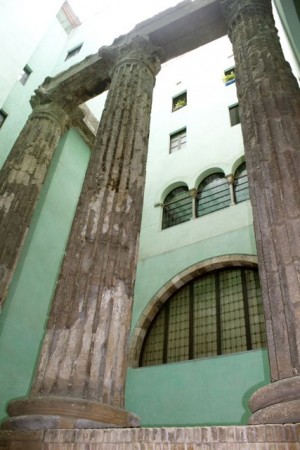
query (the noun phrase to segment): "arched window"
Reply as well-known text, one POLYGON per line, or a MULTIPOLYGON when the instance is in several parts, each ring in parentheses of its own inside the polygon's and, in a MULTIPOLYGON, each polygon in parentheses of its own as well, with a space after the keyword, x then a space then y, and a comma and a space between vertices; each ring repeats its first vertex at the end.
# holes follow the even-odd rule
POLYGON ((247 170, 245 162, 243 162, 237 169, 235 173, 234 180, 234 190, 235 202, 238 203, 249 199, 249 190, 248 181, 247 170))
POLYGON ((162 229, 164 229, 187 221, 191 219, 192 215, 192 199, 189 192, 188 188, 185 186, 180 186, 171 191, 166 197, 163 206, 163 210, 162 229))
POLYGON ((228 181, 222 172, 216 173, 209 176, 204 179, 199 186, 197 194, 197 215, 198 217, 226 207, 230 205, 230 191, 228 181))
POLYGON ((227 354, 261 348, 265 346, 266 340, 260 285, 257 270, 245 267, 234 267, 215 271, 195 279, 182 287, 167 301, 157 314, 149 328, 143 343, 139 365, 146 366, 227 354))

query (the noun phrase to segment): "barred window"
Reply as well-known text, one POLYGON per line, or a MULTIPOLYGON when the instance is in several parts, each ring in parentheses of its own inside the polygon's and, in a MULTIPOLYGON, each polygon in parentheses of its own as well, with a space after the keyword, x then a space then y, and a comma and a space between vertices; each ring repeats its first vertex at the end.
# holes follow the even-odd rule
POLYGON ((200 185, 198 189, 197 196, 197 217, 201 216, 226 207, 230 205, 230 191, 227 179, 226 178, 222 172, 216 173, 205 178, 200 185))
POLYGON ((246 165, 244 161, 237 169, 235 173, 234 180, 234 190, 235 202, 238 203, 249 199, 249 192, 248 179, 246 165))
POLYGON ((171 191, 166 197, 163 206, 163 212, 162 229, 164 229, 187 221, 191 219, 192 215, 192 199, 189 192, 188 188, 185 186, 180 186, 171 191))
POLYGON ((158 313, 149 328, 142 347, 139 366, 148 366, 227 354, 261 348, 266 345, 266 337, 260 286, 257 269, 242 267, 234 267, 213 272, 200 277, 190 282, 177 291, 165 304, 158 313))

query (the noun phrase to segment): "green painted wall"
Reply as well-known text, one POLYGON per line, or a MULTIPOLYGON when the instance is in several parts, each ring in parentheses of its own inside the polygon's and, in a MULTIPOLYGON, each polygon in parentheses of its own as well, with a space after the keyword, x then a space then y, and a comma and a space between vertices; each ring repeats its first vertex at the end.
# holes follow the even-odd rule
POLYGON ((89 149, 79 136, 75 130, 71 130, 63 137, 57 149, 42 191, 29 231, 14 278, 11 285, 6 303, 0 316, 0 418, 4 416, 5 404, 10 400, 17 397, 26 395, 31 381, 34 366, 43 334, 50 301, 52 296, 63 254, 76 206, 89 157, 89 149))
POLYGON ((132 369, 128 370, 127 385, 126 409, 139 415, 143 426, 182 426, 213 425, 246 424, 250 414, 247 404, 250 396, 257 388, 269 382, 270 378, 266 350, 262 351, 257 350, 228 356, 222 356, 159 366, 132 369))

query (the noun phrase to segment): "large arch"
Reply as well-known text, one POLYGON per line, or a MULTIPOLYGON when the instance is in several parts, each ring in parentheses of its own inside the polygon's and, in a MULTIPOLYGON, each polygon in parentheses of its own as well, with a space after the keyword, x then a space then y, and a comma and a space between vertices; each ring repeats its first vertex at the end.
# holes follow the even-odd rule
POLYGON ((257 267, 257 257, 253 255, 232 254, 234 255, 224 255, 204 260, 190 266, 175 276, 164 285, 154 296, 147 305, 140 316, 134 328, 131 338, 129 356, 129 367, 138 367, 140 354, 142 346, 147 330, 157 313, 165 302, 169 299, 172 294, 189 281, 208 272, 215 270, 233 266, 240 266, 257 267))

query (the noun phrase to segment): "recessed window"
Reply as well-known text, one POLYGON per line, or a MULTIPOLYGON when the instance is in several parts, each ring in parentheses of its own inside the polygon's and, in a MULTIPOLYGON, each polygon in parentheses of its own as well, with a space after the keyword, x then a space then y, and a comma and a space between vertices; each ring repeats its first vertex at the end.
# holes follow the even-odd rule
POLYGON ((164 201, 163 207, 163 211, 162 230, 173 226, 187 221, 192 218, 192 199, 188 189, 186 186, 180 186, 171 191, 166 197, 164 201))
POLYGON ((1 108, 0 113, 0 128, 2 127, 7 117, 7 113, 3 110, 1 108))
POLYGON ((68 59, 73 57, 78 53, 79 53, 81 49, 83 44, 81 42, 81 44, 68 51, 65 60, 69 60, 68 59))
POLYGON ((196 210, 197 208, 197 217, 199 217, 227 207, 230 205, 230 192, 229 185, 227 179, 221 171, 220 173, 215 173, 207 177, 203 180, 199 186, 196 199, 197 203, 196 210))
POLYGON ((29 66, 26 65, 23 69, 23 70, 19 77, 19 80, 22 85, 25 85, 27 83, 28 79, 30 76, 32 72, 32 71, 29 66))
POLYGON ((183 129, 177 132, 170 135, 170 153, 180 150, 186 146, 187 135, 186 128, 183 128, 183 129))
POLYGON ((240 117, 239 108, 239 104, 236 104, 229 107, 229 111, 230 119, 231 126, 234 126, 240 123, 240 117))
POLYGON ((225 85, 229 85, 235 82, 236 77, 235 72, 235 67, 232 67, 224 71, 223 82, 224 80, 225 85))
POLYGON ((232 267, 232 268, 220 270, 206 274, 191 281, 174 293, 159 311, 149 328, 144 341, 140 357, 140 366, 148 366, 241 352, 266 347, 266 338, 261 291, 258 274, 256 269, 245 267, 232 267))
POLYGON ((178 110, 187 105, 187 92, 183 92, 172 99, 172 110, 173 112, 178 110))
POLYGON ((234 191, 235 203, 239 203, 249 199, 249 189, 247 171, 246 164, 244 161, 237 169, 234 175, 234 191))

